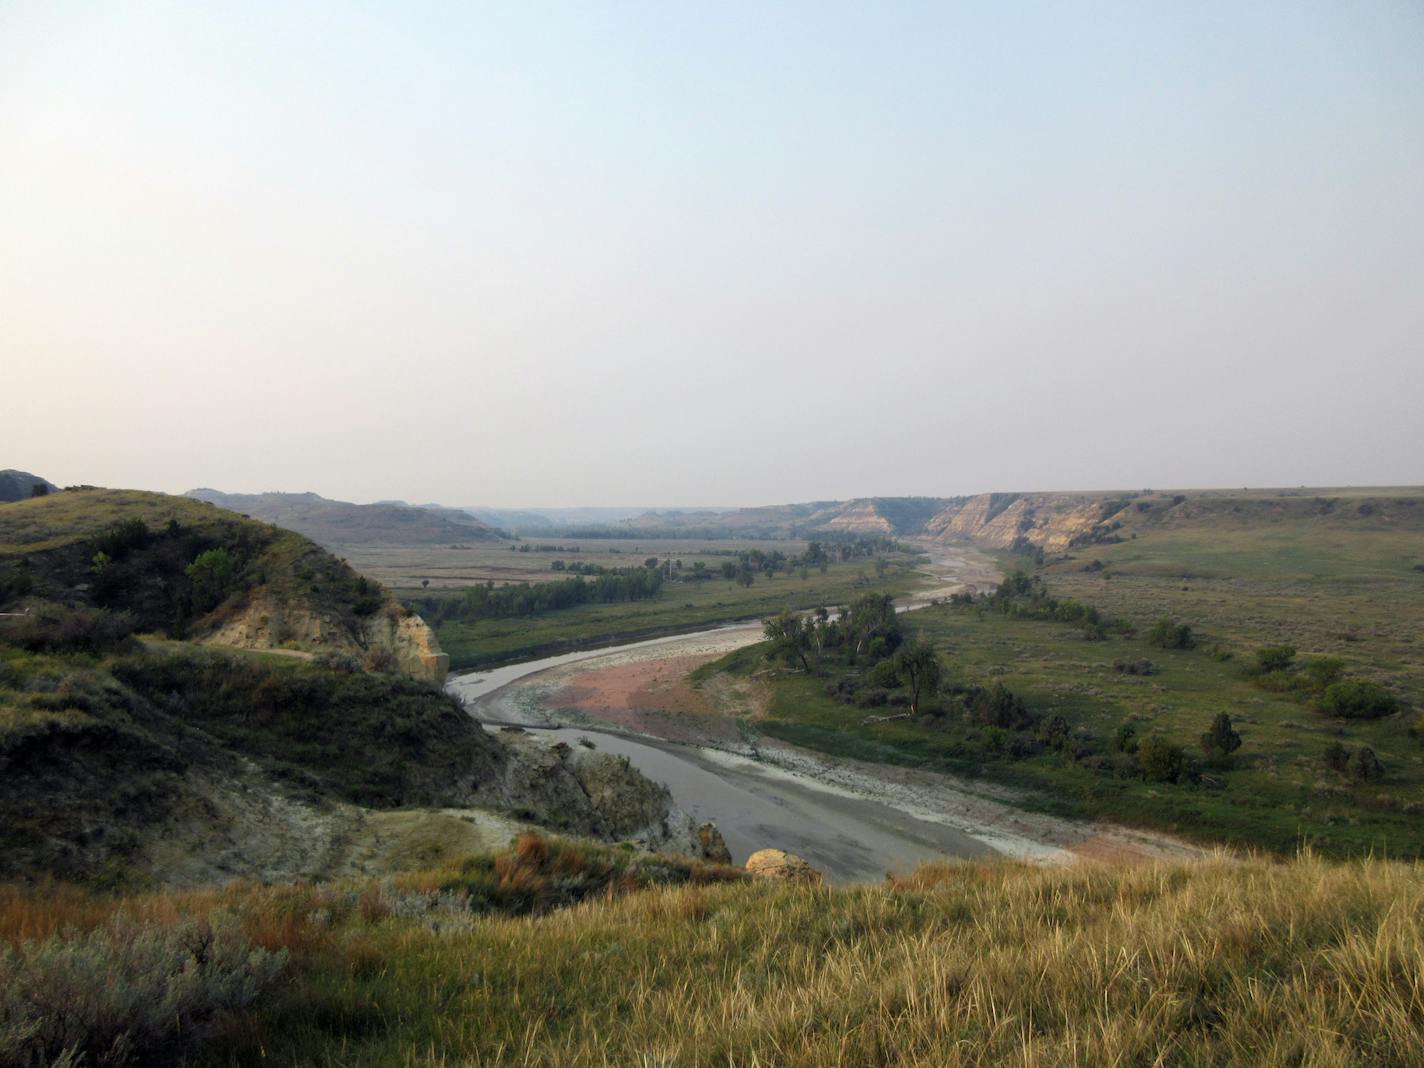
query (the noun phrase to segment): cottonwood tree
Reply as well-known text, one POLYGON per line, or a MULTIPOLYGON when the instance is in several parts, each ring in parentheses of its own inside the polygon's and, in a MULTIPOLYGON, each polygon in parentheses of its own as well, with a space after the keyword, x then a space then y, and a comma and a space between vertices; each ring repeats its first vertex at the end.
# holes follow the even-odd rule
POLYGON ((892 598, 888 595, 868 594, 854 601, 846 610, 843 617, 843 623, 854 653, 858 657, 867 651, 876 638, 883 639, 887 649, 892 649, 899 644, 900 635, 892 598))
POLYGON ((788 665, 795 666, 798 662, 804 670, 810 672, 810 666, 806 653, 811 644, 813 627, 800 616, 785 610, 776 617, 764 622, 764 636, 772 645, 772 656, 783 658, 788 665))
POLYGON ((942 677, 941 663, 932 645, 923 638, 911 646, 905 646, 898 650, 894 657, 893 662, 896 674, 909 686, 911 698, 911 712, 918 715, 921 693, 932 692, 937 688, 942 677))

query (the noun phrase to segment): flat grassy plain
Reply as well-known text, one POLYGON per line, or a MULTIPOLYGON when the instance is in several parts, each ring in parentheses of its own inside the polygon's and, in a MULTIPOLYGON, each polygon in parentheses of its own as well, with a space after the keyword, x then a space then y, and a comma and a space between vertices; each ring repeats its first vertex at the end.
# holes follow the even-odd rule
POLYGON ((779 551, 790 557, 805 550, 806 541, 738 539, 566 538, 551 535, 546 538, 531 537, 517 541, 481 542, 458 546, 422 546, 348 545, 337 551, 360 571, 403 596, 421 592, 423 580, 433 589, 459 589, 491 580, 497 585, 513 582, 542 582, 567 577, 567 573, 552 570, 553 561, 578 562, 612 568, 638 564, 650 556, 681 561, 688 569, 699 560, 714 569, 740 551, 759 549, 767 553, 779 551))
MULTIPOLYGON (((1187 515, 1144 517, 1122 529, 1119 543, 1092 545, 1046 560, 1038 572, 1056 598, 1071 597, 1136 625, 1136 635, 1087 642, 1079 625, 1008 617, 976 607, 942 605, 905 616, 904 627, 934 643, 952 683, 1008 686, 1040 719, 1063 716, 1078 743, 1108 755, 1118 726, 1131 723, 1138 740, 1155 735, 1179 745, 1202 766, 1199 781, 1149 782, 1125 767, 1108 773, 1049 750, 1015 758, 1010 735, 953 716, 865 723, 869 711, 828 696, 825 683, 841 669, 829 664, 825 677, 767 668, 760 647, 747 648, 699 671, 703 678, 718 670, 764 674, 774 689, 768 718, 752 726, 771 736, 833 753, 981 776, 1032 789, 1040 807, 1066 815, 1095 817, 1164 830, 1195 839, 1292 853, 1302 842, 1334 855, 1424 856, 1424 743, 1412 728, 1424 702, 1424 571, 1424 500, 1402 494, 1393 508, 1362 515, 1353 504, 1328 508, 1316 498, 1188 503, 1187 515), (1256 686, 1249 671, 1258 648, 1290 644, 1301 656, 1338 656, 1349 676, 1383 683, 1405 703, 1400 712, 1374 720, 1327 718, 1305 700, 1256 686), (1227 770, 1205 764, 1199 740, 1219 712, 1228 712, 1244 743, 1227 770), (1372 749, 1385 769, 1382 778, 1362 782, 1324 767, 1322 756, 1330 744, 1372 749), (1191 625, 1198 640, 1194 649, 1160 649, 1145 641, 1149 626, 1166 615, 1191 625), (1147 659, 1154 665, 1150 675, 1123 674, 1113 665, 1147 659)), ((1023 557, 1003 554, 1005 568, 1033 565, 1023 557)))
POLYGON ((1363 516, 1349 497, 1282 497, 1240 501, 1186 501, 1187 516, 1148 513, 1122 532, 1130 536, 1120 543, 1086 547, 1047 562, 1041 573, 1055 593, 1097 605, 1104 612, 1147 624, 1164 614, 1173 614, 1233 648, 1289 644, 1302 653, 1337 655, 1400 691, 1418 706, 1424 701, 1424 491, 1402 489, 1389 498, 1372 498, 1363 516), (1104 565, 1100 572, 1084 571, 1095 559, 1104 565))
MULTIPOLYGON (((900 596, 923 584, 925 578, 915 572, 916 555, 899 552, 829 564, 824 574, 814 566, 803 579, 799 573, 757 574, 753 585, 747 588, 719 577, 708 580, 673 579, 665 582, 657 596, 641 601, 605 604, 587 604, 532 616, 443 622, 436 625, 437 638, 451 658, 451 670, 482 667, 554 653, 571 646, 695 629, 729 621, 770 616, 784 609, 804 609, 840 604, 871 590, 900 596), (885 560, 889 567, 883 578, 877 575, 875 560, 885 560)), ((645 555, 616 557, 624 567, 656 554, 656 542, 641 542, 645 555)), ((437 592, 397 591, 418 608, 421 597, 442 596, 437 592)), ((714 567, 729 557, 708 557, 714 567)), ((682 557, 686 571, 696 557, 682 557)))
MULTIPOLYGON (((424 1066, 473 1065, 565 1066, 935 1066, 1267 1065, 1318 1068, 1418 1066, 1424 1042, 1424 991, 1417 966, 1424 953, 1424 873, 1418 865, 1375 861, 1336 864, 1308 856, 1285 861, 1211 859, 1193 864, 1041 868, 999 861, 936 867, 878 885, 825 888, 643 862, 643 876, 544 915, 508 915, 508 905, 563 885, 596 884, 607 863, 590 850, 550 849, 551 871, 532 867, 524 844, 512 854, 376 881, 225 888, 118 900, 61 888, 42 893, 0 887, 0 943, 47 938, 48 957, 23 949, 10 989, 22 1012, 31 989, 43 996, 83 979, 54 947, 88 933, 99 940, 121 914, 181 944, 186 923, 227 914, 251 947, 288 955, 253 1003, 204 1016, 202 998, 192 998, 192 1019, 166 1022, 195 1063, 210 1065, 424 1066)), ((162 1050, 164 1020, 152 1019, 148 1048, 162 1050)), ((118 1018, 119 1028, 158 1015, 145 1012, 118 1018)), ((182 971, 201 984, 211 964, 182 971)))

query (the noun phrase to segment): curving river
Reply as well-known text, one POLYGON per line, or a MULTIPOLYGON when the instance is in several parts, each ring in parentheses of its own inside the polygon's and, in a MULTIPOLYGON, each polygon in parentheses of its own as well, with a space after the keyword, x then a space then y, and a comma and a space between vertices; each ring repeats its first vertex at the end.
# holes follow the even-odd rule
MULTIPOLYGON (((627 757, 643 774, 668 786, 676 804, 699 822, 716 822, 738 864, 757 849, 774 847, 801 855, 836 881, 875 880, 891 870, 907 871, 929 860, 983 855, 997 851, 989 842, 923 813, 911 814, 898 807, 740 754, 653 738, 635 738, 599 723, 564 728, 541 707, 537 679, 577 664, 592 670, 607 664, 721 654, 761 640, 761 623, 734 623, 694 632, 578 651, 451 677, 446 686, 482 724, 517 724, 572 744, 588 739, 600 749, 627 757), (533 689, 534 699, 516 700, 533 689)), ((962 555, 936 557, 928 572, 936 585, 898 608, 903 611, 924 606, 929 598, 961 587, 970 571, 982 582, 987 562, 962 555)))

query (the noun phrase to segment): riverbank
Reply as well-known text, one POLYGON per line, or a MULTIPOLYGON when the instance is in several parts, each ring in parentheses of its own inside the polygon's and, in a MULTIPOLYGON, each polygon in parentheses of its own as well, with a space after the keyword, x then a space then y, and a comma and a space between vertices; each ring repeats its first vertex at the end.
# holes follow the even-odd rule
MULTIPOLYGON (((624 757, 647 776, 668 784, 677 805, 698 819, 716 821, 737 860, 758 848, 780 848, 806 856, 839 882, 867 881, 937 860, 1000 854, 1045 863, 1069 863, 1082 858, 1124 860, 1201 857, 1203 850, 1172 838, 1099 823, 1076 822, 1032 811, 1026 794, 949 775, 826 755, 758 736, 755 727, 766 700, 756 680, 713 679, 694 687, 686 677, 696 667, 762 639, 759 622, 573 654, 453 678, 448 687, 485 724, 517 725, 574 745, 582 740, 624 757)), ((937 552, 923 572, 927 584, 899 606, 911 610, 963 589, 991 587, 998 573, 992 560, 972 550, 937 552)))

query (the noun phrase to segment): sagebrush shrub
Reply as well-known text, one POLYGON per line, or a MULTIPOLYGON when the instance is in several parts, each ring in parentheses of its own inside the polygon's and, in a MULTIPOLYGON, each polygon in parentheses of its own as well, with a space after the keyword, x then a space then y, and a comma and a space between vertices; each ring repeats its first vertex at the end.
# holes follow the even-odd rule
POLYGON ((254 948, 230 916, 214 921, 196 920, 169 927, 123 920, 83 933, 72 933, 0 948, 0 1068, 36 1068, 57 1063, 115 1066, 172 1062, 200 1041, 217 1013, 247 1007, 284 967, 288 954, 254 948))

